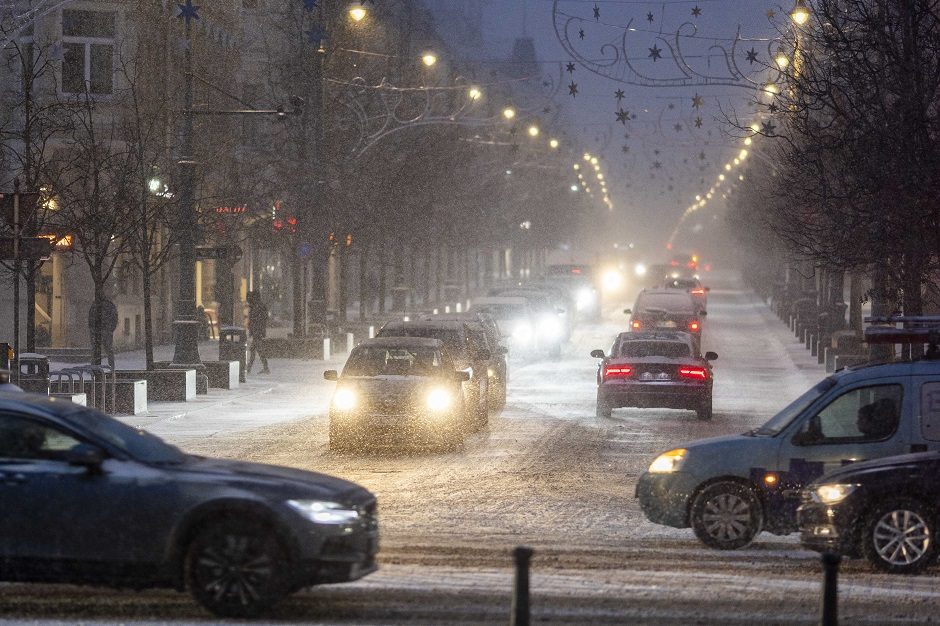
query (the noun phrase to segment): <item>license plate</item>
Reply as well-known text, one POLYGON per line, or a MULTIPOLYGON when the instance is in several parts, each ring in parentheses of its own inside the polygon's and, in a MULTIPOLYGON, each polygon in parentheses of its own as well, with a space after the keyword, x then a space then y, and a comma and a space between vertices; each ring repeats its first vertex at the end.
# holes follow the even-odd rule
POLYGON ((676 322, 674 321, 664 321, 657 324, 657 328, 676 328, 677 326, 676 322))
POLYGON ((651 372, 644 372, 639 375, 639 380, 644 381, 666 381, 671 380, 671 374, 664 372, 655 373, 651 372))

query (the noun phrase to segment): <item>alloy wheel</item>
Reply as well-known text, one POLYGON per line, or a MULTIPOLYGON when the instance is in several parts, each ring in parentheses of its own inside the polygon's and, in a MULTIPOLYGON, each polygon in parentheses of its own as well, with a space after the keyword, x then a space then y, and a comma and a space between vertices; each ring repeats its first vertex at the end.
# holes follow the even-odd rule
POLYGON ((915 511, 901 509, 888 512, 875 524, 872 535, 872 539, 877 555, 889 565, 899 567, 908 566, 920 560, 930 549, 932 540, 930 529, 926 521, 915 511))

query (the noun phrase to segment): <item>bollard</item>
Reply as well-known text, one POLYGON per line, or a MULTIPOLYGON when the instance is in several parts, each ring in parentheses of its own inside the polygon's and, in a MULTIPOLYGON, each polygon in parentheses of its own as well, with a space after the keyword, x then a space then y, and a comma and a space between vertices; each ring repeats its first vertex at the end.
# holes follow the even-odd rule
POLYGON ((837 586, 838 568, 841 561, 840 555, 828 552, 822 555, 822 561, 824 573, 823 590, 821 610, 821 618, 820 622, 821 626, 836 626, 838 622, 838 590, 837 586))
POLYGON ((370 325, 368 329, 368 338, 370 339, 375 338, 375 326, 370 325))
POLYGON ((513 555, 516 566, 510 625, 515 626, 529 626, 530 620, 529 585, 529 574, 530 560, 534 552, 530 547, 518 546, 513 551, 513 555))
POLYGON ((323 338, 323 360, 327 360, 331 358, 331 343, 329 338, 323 338))
POLYGON ((433 314, 435 315, 439 314, 439 310, 438 308, 434 308, 433 310, 433 314))
POLYGON ((458 302, 457 302, 455 306, 456 309, 456 313, 462 313, 462 303, 458 302))
POLYGON ((445 305, 445 314, 447 314, 451 313, 451 309, 449 305, 445 305))
POLYGON ((346 352, 348 355, 352 351, 355 346, 354 339, 354 333, 346 333, 346 352))

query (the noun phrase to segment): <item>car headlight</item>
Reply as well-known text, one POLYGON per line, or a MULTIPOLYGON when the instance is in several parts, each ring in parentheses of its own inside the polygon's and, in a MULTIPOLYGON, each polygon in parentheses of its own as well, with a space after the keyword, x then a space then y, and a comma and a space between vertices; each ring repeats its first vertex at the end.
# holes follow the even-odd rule
POLYGON ((813 490, 812 497, 814 501, 829 505, 838 503, 843 500, 859 486, 856 484, 826 484, 820 486, 813 490))
POLYGON ((683 464, 687 454, 687 449, 673 449, 658 456, 649 467, 648 471, 651 473, 672 473, 678 471, 683 464))
POLYGON ((516 324, 513 333, 513 338, 522 342, 528 342, 532 336, 532 326, 527 322, 523 321, 516 324))
POLYGON ((338 410, 347 411, 353 409, 357 404, 358 400, 354 391, 347 388, 343 388, 336 390, 331 405, 338 410))
POLYGON ((428 393, 426 400, 426 405, 429 410, 436 412, 444 411, 450 408, 453 400, 452 396, 446 389, 434 389, 428 393))
POLYGON ((578 291, 576 299, 576 306, 578 310, 583 310, 593 305, 595 300, 595 295, 592 289, 584 287, 578 291))
POLYGON ((623 277, 619 271, 615 269, 609 269, 602 275, 602 284, 605 291, 613 292, 617 291, 622 287, 623 277))
POLYGON ((551 339, 555 339, 560 335, 562 330, 560 321, 555 317, 547 316, 541 320, 539 326, 539 331, 541 336, 551 339))
POLYGON ((635 267, 635 271, 636 275, 641 277, 646 275, 647 271, 646 266, 642 263, 637 263, 635 267))
POLYGON ((305 518, 315 523, 322 524, 347 524, 355 522, 360 516, 359 512, 353 508, 335 502, 311 500, 288 500, 287 504, 305 518))

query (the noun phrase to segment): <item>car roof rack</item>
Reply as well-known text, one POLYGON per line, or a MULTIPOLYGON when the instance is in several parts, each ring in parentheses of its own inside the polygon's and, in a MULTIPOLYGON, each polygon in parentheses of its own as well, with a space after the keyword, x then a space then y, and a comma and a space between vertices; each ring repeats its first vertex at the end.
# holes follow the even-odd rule
POLYGON ((865 317, 864 321, 870 325, 864 329, 864 338, 867 343, 872 344, 923 343, 928 344, 927 359, 940 359, 940 316, 914 316, 892 315, 890 316, 877 316, 865 317), (900 329, 897 324, 904 324, 900 329))

